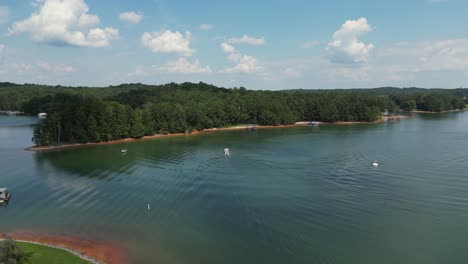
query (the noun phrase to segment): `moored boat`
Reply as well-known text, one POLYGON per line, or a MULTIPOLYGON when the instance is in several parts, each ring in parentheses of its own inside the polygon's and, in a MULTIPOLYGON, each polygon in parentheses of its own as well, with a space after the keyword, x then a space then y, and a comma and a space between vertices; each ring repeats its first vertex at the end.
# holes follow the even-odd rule
POLYGON ((7 204, 9 201, 11 197, 11 193, 8 192, 6 188, 0 188, 0 205, 5 204, 7 204))
POLYGON ((248 131, 256 131, 257 129, 257 125, 249 125, 247 128, 248 131))

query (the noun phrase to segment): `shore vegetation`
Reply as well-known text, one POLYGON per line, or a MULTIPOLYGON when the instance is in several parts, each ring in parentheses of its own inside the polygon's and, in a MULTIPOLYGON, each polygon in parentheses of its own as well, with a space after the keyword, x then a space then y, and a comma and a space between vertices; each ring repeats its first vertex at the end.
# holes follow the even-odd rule
POLYGON ((224 128, 242 124, 253 124, 261 126, 273 126, 290 125, 300 121, 339 122, 374 122, 380 120, 383 113, 391 113, 417 110, 435 112, 451 111, 465 108, 466 89, 446 90, 439 89, 433 90, 412 88, 404 89, 391 88, 334 90, 296 90, 274 91, 248 90, 244 87, 228 89, 202 83, 172 83, 161 85, 125 84, 100 88, 49 86, 32 84, 18 85, 10 83, 0 83, 0 109, 16 110, 31 115, 47 112, 47 118, 38 123, 34 130, 33 140, 36 146, 46 146, 106 142, 130 138, 141 138, 146 136, 185 133, 215 128, 224 128))

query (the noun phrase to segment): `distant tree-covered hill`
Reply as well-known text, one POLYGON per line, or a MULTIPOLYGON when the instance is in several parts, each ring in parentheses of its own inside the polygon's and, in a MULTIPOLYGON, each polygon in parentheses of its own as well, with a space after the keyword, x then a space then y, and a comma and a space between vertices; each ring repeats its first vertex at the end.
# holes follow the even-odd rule
POLYGON ((93 96, 103 98, 111 96, 134 89, 139 89, 144 87, 148 87, 148 85, 138 84, 124 84, 117 86, 111 86, 102 88, 92 87, 76 87, 54 86, 31 84, 24 84, 20 85, 11 83, 0 83, 0 110, 23 110, 22 108, 23 104, 36 97, 43 97, 49 95, 54 95, 58 93, 68 93, 80 95, 93 96))
POLYGON ((315 93, 328 92, 332 93, 336 92, 341 93, 365 93, 380 96, 387 96, 395 94, 401 94, 412 95, 433 93, 451 95, 459 97, 468 97, 468 88, 447 89, 439 88, 432 88, 432 89, 412 87, 407 88, 389 87, 380 87, 378 88, 361 88, 339 89, 323 89, 315 90, 299 89, 283 90, 286 92, 297 93, 295 92, 304 93, 315 93))

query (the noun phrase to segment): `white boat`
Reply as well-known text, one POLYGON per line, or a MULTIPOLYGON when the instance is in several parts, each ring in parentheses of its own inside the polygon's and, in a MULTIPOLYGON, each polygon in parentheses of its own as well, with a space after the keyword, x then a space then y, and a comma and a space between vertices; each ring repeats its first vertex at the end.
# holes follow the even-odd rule
POLYGON ((121 153, 126 153, 127 151, 127 149, 123 149, 122 148, 121 153))
POLYGON ((11 195, 7 190, 6 188, 0 188, 0 205, 3 204, 7 204, 9 202, 11 195))
POLYGON ((230 151, 229 148, 225 148, 224 151, 224 155, 229 156, 230 155, 230 151))
POLYGON ((373 164, 374 167, 378 167, 379 165, 378 161, 374 161, 373 164))

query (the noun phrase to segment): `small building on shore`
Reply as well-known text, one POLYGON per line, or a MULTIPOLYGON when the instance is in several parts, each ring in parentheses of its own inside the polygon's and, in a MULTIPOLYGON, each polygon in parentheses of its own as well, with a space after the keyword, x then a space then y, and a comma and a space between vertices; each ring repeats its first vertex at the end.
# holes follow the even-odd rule
POLYGON ((37 115, 39 119, 43 119, 47 118, 47 113, 40 113, 37 115))

